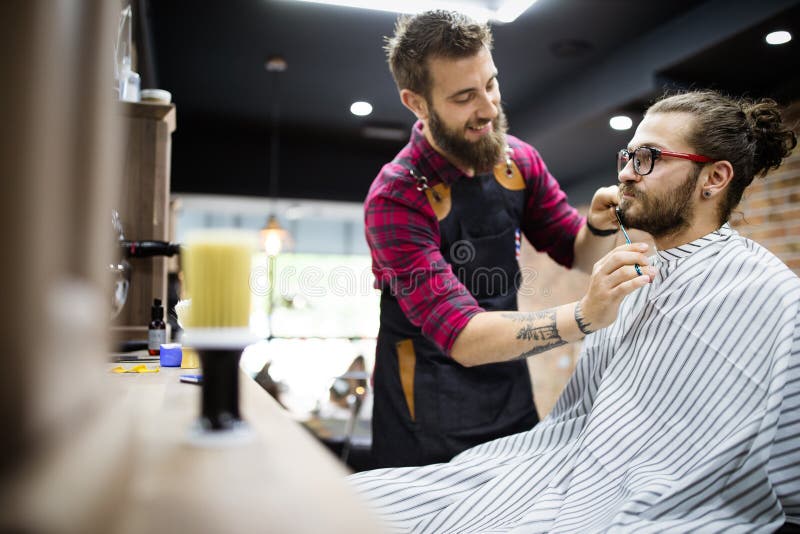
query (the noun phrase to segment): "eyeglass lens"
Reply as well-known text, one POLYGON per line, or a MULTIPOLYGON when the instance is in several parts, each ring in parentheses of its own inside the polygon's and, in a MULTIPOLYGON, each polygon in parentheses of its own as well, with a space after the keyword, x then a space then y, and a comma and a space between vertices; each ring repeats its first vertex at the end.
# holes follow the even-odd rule
POLYGON ((633 157, 633 167, 635 172, 640 175, 645 175, 651 172, 653 164, 653 155, 651 150, 646 147, 639 147, 631 154, 625 149, 620 150, 618 154, 618 173, 622 171, 631 157, 633 157))

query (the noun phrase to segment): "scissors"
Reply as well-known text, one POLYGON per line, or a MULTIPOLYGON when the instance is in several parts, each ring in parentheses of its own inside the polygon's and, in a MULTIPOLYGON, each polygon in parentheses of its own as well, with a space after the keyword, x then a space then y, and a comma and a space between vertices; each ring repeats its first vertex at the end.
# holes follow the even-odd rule
MULTIPOLYGON (((620 227, 626 240, 627 244, 632 244, 631 240, 627 232, 625 227, 622 222, 620 207, 618 205, 615 209, 615 213, 620 227)), ((634 266, 637 274, 641 276, 643 274, 639 265, 640 264, 635 264, 634 266)))

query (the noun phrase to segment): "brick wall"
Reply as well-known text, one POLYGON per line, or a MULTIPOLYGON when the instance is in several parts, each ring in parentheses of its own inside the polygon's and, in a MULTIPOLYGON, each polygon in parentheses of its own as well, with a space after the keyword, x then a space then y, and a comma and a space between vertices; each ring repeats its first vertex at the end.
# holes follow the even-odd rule
MULTIPOLYGON (((796 148, 781 168, 771 173, 764 179, 757 178, 747 190, 741 203, 734 211, 731 222, 739 233, 756 241, 770 250, 800 276, 800 148, 796 148)), ((518 298, 519 310, 539 310, 574 301, 582 297, 588 285, 588 275, 575 271, 564 269, 523 241, 520 260, 523 270, 523 280, 518 298)), ((540 416, 549 413, 574 369, 582 344, 573 343, 530 358, 528 362, 534 389, 534 395, 540 416)), ((785 117, 789 124, 794 124, 796 132, 800 133, 800 101, 786 110, 785 117)), ((653 243, 646 233, 630 230, 631 240, 653 243)), ((585 214, 589 206, 579 206, 578 210, 585 214)), ((617 244, 623 243, 622 237, 618 234, 617 244)))
POLYGON ((783 167, 767 176, 766 179, 757 179, 746 192, 746 196, 732 215, 731 222, 738 232, 756 241, 767 248, 786 263, 796 274, 800 275, 800 151, 795 150, 791 157, 783 167))

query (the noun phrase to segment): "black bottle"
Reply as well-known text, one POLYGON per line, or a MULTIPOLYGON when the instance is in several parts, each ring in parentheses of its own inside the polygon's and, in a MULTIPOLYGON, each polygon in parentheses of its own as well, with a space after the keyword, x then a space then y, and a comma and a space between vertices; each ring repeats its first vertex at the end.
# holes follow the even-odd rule
POLYGON ((152 320, 149 325, 148 334, 148 353, 151 355, 160 355, 160 345, 166 343, 166 325, 163 320, 164 310, 160 299, 155 299, 151 311, 151 316, 152 320))

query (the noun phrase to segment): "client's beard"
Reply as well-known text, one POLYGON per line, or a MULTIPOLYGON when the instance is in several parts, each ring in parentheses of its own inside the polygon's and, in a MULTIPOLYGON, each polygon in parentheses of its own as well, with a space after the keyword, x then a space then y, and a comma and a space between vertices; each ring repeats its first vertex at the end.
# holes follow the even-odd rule
POLYGON ((636 211, 632 213, 630 201, 623 201, 620 207, 625 225, 648 233, 656 239, 679 233, 690 225, 694 211, 694 206, 692 198, 702 168, 698 166, 694 173, 690 175, 672 191, 664 193, 661 197, 650 196, 638 191, 632 183, 628 182, 621 185, 620 189, 623 194, 632 195, 638 204, 636 211))
POLYGON ((430 114, 428 124, 432 138, 438 147, 462 164, 473 169, 477 172, 484 172, 490 170, 500 161, 503 156, 506 144, 507 119, 502 109, 498 104, 498 115, 492 121, 492 132, 473 142, 466 139, 463 131, 448 128, 442 121, 440 117, 429 102, 430 114))

